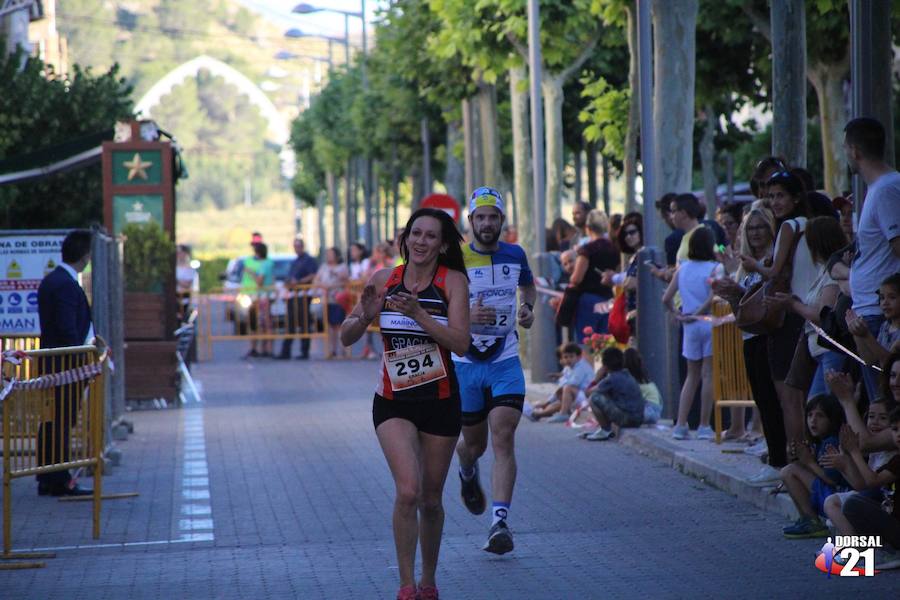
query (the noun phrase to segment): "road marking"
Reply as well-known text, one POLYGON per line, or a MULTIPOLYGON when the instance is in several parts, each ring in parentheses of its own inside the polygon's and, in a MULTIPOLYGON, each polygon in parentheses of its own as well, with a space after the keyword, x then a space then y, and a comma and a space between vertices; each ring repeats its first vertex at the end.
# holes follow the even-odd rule
POLYGON ((48 547, 14 549, 13 552, 38 552, 61 551, 89 549, 119 548, 176 544, 206 541, 215 541, 212 533, 185 534, 179 539, 116 543, 91 544, 48 547))
POLYGON ((202 408, 184 408, 182 424, 184 438, 182 460, 180 471, 176 476, 181 482, 181 502, 177 527, 178 542, 214 541, 214 522, 210 502, 209 479, 202 408))

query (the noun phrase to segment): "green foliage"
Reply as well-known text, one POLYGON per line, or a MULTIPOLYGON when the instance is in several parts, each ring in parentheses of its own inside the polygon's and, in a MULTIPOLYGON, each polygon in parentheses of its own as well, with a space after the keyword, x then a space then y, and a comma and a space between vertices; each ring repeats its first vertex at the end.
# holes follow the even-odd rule
MULTIPOLYGON (((34 57, 25 60, 24 68, 19 69, 24 57, 20 51, 11 55, 0 55, 0 79, 3 83, 3 92, 0 96, 0 159, 25 154, 112 128, 117 120, 127 118, 131 113, 130 89, 115 66, 100 76, 76 66, 68 78, 55 77, 44 63, 34 57)), ((25 183, 0 187, 0 220, 5 228, 83 227, 102 219, 102 183, 100 167, 96 165, 25 183)))
POLYGON ((199 271, 199 289, 200 293, 210 293, 222 288, 222 283, 221 276, 225 273, 228 263, 232 257, 224 256, 217 256, 210 258, 205 258, 201 261, 201 265, 199 271))
POLYGON ((152 292, 159 291, 164 282, 171 276, 174 267, 175 251, 175 244, 159 224, 154 221, 144 224, 128 224, 122 229, 122 234, 125 238, 123 267, 126 291, 133 292, 152 292))
POLYGON ((584 136, 587 141, 603 143, 603 154, 620 161, 624 159, 624 146, 628 125, 628 119, 630 96, 630 90, 614 88, 602 77, 593 81, 583 79, 584 87, 582 95, 588 102, 587 106, 579 113, 579 121, 587 124, 584 130, 584 136))

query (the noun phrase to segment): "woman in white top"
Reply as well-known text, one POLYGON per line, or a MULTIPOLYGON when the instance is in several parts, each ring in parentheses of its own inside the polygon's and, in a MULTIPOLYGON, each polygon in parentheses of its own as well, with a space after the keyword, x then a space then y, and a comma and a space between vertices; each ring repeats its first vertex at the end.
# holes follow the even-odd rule
MULTIPOLYGON (((787 171, 780 171, 773 174, 766 184, 770 207, 779 225, 771 266, 750 256, 742 255, 741 262, 746 272, 758 272, 764 279, 769 280, 781 276, 785 269, 791 268, 790 294, 804 298, 816 279, 817 271, 806 243, 800 243, 805 230, 809 209, 806 192, 800 179, 787 171)), ((803 441, 805 428, 802 396, 799 401, 785 381, 805 319, 795 313, 787 312, 782 326, 767 337, 768 360, 772 377, 783 412, 788 445, 803 441)))
MULTIPOLYGON (((326 306, 323 317, 328 320, 328 344, 325 351, 326 358, 338 357, 338 338, 339 328, 345 317, 345 312, 338 300, 338 294, 345 288, 349 278, 349 272, 347 266, 342 264, 340 250, 334 246, 326 250, 326 260, 320 267, 313 281, 314 285, 324 288, 324 293, 327 299, 326 306)), ((345 357, 349 357, 349 351, 345 351, 345 357)))

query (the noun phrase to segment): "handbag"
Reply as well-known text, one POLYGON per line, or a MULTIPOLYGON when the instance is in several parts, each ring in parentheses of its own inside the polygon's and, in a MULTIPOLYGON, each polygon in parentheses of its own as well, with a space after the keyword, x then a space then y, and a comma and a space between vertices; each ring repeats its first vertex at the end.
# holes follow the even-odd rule
POLYGON ((608 318, 608 331, 620 344, 626 344, 631 336, 631 329, 628 322, 627 315, 627 298, 625 292, 620 292, 615 299, 608 318))
POLYGON ((581 291, 570 286, 564 290, 562 298, 558 306, 555 320, 557 327, 571 327, 575 318, 581 294, 581 291))
MULTIPOLYGON (((823 306, 820 312, 820 326, 828 336, 840 343, 850 350, 856 351, 855 341, 846 324, 846 313, 852 306, 852 297, 840 292, 833 307, 823 306)), ((839 349, 821 336, 817 336, 817 344, 825 349, 837 351, 839 349)))
POLYGON ((801 231, 793 240, 788 257, 782 270, 772 279, 758 283, 748 289, 739 302, 735 316, 735 322, 738 328, 751 334, 772 334, 783 325, 786 312, 784 308, 767 305, 765 301, 766 297, 773 297, 777 293, 789 293, 793 269, 793 261, 797 246, 805 232, 801 231))

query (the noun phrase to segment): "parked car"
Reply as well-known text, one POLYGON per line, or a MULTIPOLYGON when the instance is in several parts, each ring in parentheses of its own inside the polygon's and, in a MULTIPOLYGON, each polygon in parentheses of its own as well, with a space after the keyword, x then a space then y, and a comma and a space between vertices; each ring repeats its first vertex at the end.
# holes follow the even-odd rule
MULTIPOLYGON (((250 257, 240 257, 229 261, 225 272, 221 277, 223 284, 223 290, 227 292, 235 292, 235 300, 226 306, 226 320, 235 322, 235 329, 243 334, 251 320, 251 309, 254 303, 254 298, 245 293, 241 293, 240 289, 245 259, 250 257)), ((285 315, 285 303, 280 291, 289 277, 291 264, 296 257, 295 255, 276 255, 271 257, 273 264, 273 273, 276 289, 269 292, 271 309, 275 322, 275 326, 279 326, 285 315)))

